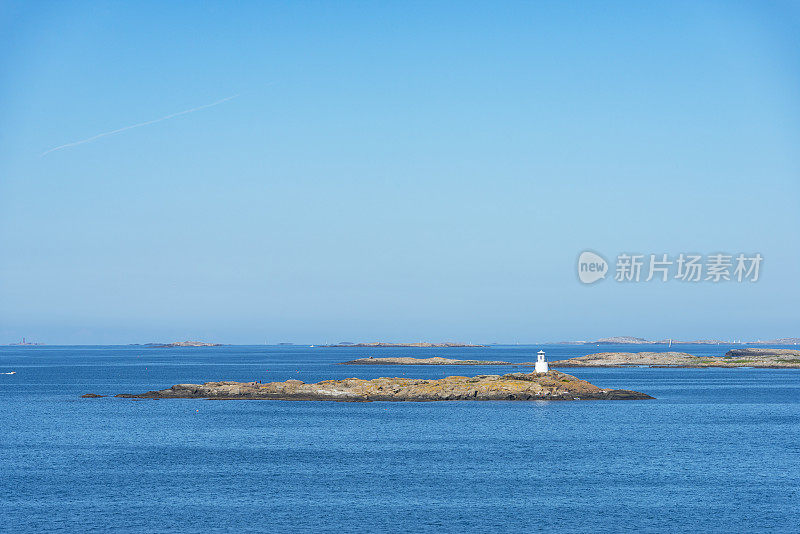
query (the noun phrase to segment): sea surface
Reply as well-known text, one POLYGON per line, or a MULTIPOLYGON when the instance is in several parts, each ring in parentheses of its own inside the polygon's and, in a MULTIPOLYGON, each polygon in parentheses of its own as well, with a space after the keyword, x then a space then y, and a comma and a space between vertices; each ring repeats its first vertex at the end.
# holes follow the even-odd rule
MULTIPOLYGON (((280 381, 292 378, 312 382, 328 378, 398 376, 429 378, 510 372, 504 367, 439 367, 341 366, 336 363, 359 357, 397 355, 528 361, 542 348, 550 360, 609 350, 666 350, 666 346, 512 346, 444 349, 377 349, 294 346, 237 346, 161 349, 142 346, 0 346, 0 374, 0 389, 0 531, 20 533, 69 532, 531 532, 800 532, 800 370, 762 369, 564 369, 601 387, 634 389, 655 396, 648 401, 353 403, 334 402, 81 399, 83 393, 145 392, 179 383, 224 380, 280 381)), ((729 346, 675 346, 671 348, 705 356, 725 353, 729 346)))

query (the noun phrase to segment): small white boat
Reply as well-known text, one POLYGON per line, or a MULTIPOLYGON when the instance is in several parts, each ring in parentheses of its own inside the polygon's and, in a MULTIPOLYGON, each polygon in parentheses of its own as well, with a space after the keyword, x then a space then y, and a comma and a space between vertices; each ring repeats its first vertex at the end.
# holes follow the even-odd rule
POLYGON ((10 371, 12 372, 7 372, 1 374, 9 375, 13 375, 16 374, 16 371, 10 371))

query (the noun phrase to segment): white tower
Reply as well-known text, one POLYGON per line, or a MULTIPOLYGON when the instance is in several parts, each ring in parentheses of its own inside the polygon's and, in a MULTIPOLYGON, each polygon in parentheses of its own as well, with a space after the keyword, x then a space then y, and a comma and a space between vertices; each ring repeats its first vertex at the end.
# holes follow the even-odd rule
POLYGON ((535 364, 535 373, 547 373, 549 370, 549 366, 545 358, 545 351, 540 350, 537 355, 537 360, 535 364))

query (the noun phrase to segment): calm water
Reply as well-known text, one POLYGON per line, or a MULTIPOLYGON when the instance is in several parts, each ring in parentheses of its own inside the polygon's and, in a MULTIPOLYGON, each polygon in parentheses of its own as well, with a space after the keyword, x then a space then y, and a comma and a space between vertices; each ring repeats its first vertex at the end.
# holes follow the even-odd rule
MULTIPOLYGON (((429 377, 506 372, 504 368, 335 366, 336 362, 369 355, 439 356, 530 361, 538 347, 513 346, 467 349, 380 349, 236 346, 194 349, 158 349, 142 347, 0 347, 0 372, 16 371, 16 375, 0 375, 0 530, 11 532, 146 532, 285 531, 547 531, 576 532, 599 531, 669 532, 695 530, 718 532, 800 531, 800 370, 710 369, 569 369, 570 373, 600 386, 635 389, 658 397, 655 401, 366 403, 247 401, 80 399, 82 393, 140 392, 183 382, 297 378, 309 382, 327 378, 397 376, 429 377)), ((544 346, 550 359, 619 348, 544 346)), ((697 354, 718 354, 728 347, 676 347, 697 354)), ((626 350, 665 350, 664 346, 635 348, 626 350)))

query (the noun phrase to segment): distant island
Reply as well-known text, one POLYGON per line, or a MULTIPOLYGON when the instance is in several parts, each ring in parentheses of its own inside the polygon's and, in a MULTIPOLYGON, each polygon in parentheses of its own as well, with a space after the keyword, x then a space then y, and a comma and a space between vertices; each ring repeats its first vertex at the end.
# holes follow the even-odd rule
MULTIPOLYGON (((743 348, 729 350, 724 356, 714 357, 703 357, 681 352, 604 352, 549 362, 550 367, 566 368, 573 367, 630 367, 634 366, 695 368, 702 367, 750 367, 773 368, 800 368, 800 350, 783 349, 743 348)), ((340 365, 446 365, 481 366, 498 365, 528 367, 534 366, 536 362, 516 362, 481 360, 468 360, 437 357, 424 358, 404 357, 370 357, 341 362, 340 365)))
POLYGON ((27 341, 27 340, 24 336, 20 342, 12 343, 10 343, 9 346, 35 346, 44 345, 44 343, 34 342, 27 341))
POLYGON ((788 349, 753 348, 743 348, 739 349, 731 349, 726 354, 727 357, 741 357, 761 359, 777 358, 782 360, 800 363, 800 350, 788 349))
POLYGON ((712 339, 704 340, 697 340, 683 341, 674 339, 648 340, 643 338, 627 336, 618 336, 616 337, 602 338, 595 341, 583 342, 583 344, 724 344, 731 343, 721 340, 712 339))
POLYGON ((181 342, 175 342, 167 344, 147 344, 147 346, 154 348, 163 348, 186 347, 212 347, 221 346, 221 344, 201 342, 199 341, 183 341, 181 342))
POLYGON ((618 336, 616 337, 602 338, 590 343, 601 344, 640 344, 653 343, 643 338, 627 336, 618 336))
POLYGON ((760 344, 783 345, 795 345, 800 344, 800 338, 781 338, 768 340, 746 341, 728 341, 716 339, 686 340, 672 339, 650 340, 644 338, 629 336, 616 336, 614 337, 601 338, 594 341, 562 341, 557 344, 592 345, 615 344, 695 344, 708 345, 731 344, 760 344))
POLYGON ((792 338, 781 338, 764 341, 759 340, 750 343, 759 344, 764 344, 787 345, 796 345, 800 344, 800 338, 790 337, 792 338))
POLYGON ((410 343, 391 343, 383 342, 361 343, 353 343, 346 342, 342 343, 327 345, 319 345, 322 347, 351 347, 374 348, 401 347, 435 348, 469 347, 486 347, 486 345, 474 344, 452 343, 430 343, 426 342, 410 343))
POLYGON ((550 362, 550 366, 562 368, 575 367, 627 367, 634 366, 702 368, 709 367, 748 367, 771 368, 800 368, 800 350, 746 348, 729 350, 724 356, 716 357, 702 357, 680 352, 605 352, 550 362))
POLYGON ((509 362, 501 361, 473 360, 466 360, 437 357, 425 358, 403 357, 381 357, 379 358, 371 357, 352 360, 340 363, 340 365, 513 365, 509 362))
MULTIPOLYGON (((327 380, 316 383, 307 384, 299 380, 266 383, 254 382, 209 382, 202 384, 179 384, 167 389, 138 394, 117 394, 119 398, 145 399, 291 400, 304 401, 342 401, 357 402, 380 401, 449 401, 462 400, 479 401, 502 400, 508 401, 553 400, 631 400, 652 399, 649 395, 631 390, 603 389, 575 377, 555 370, 544 374, 513 373, 502 375, 482 375, 473 377, 455 376, 431 380, 407 378, 380 378, 369 380, 350 378, 342 380, 327 380)), ((103 395, 88 393, 83 398, 97 398, 103 395)))

